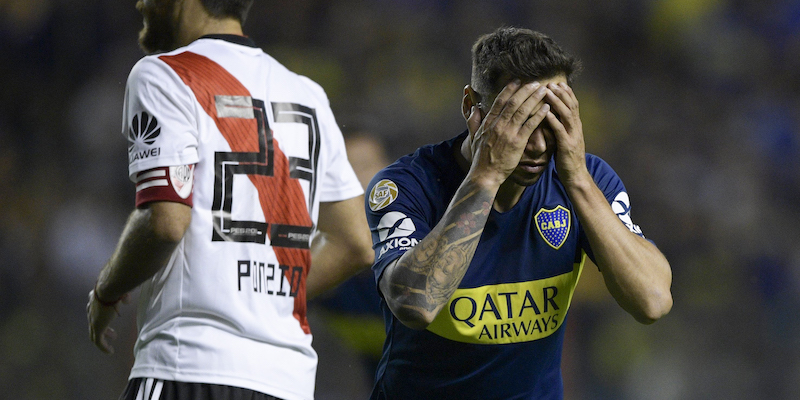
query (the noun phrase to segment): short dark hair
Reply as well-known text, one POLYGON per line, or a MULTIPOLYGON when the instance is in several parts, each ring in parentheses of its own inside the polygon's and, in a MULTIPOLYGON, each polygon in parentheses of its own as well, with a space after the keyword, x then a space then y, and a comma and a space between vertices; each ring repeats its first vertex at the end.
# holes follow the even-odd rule
POLYGON ((577 74, 581 68, 580 61, 566 52, 550 38, 542 33, 523 28, 501 27, 493 32, 481 36, 472 47, 472 69, 471 86, 479 95, 488 99, 497 95, 510 79, 519 79, 524 82, 552 78, 559 75, 565 75, 568 83, 572 83, 573 74, 577 74))
POLYGON ((202 4, 209 13, 211 15, 216 18, 223 18, 228 17, 237 19, 242 24, 245 22, 248 12, 252 5, 254 0, 201 0, 202 4))

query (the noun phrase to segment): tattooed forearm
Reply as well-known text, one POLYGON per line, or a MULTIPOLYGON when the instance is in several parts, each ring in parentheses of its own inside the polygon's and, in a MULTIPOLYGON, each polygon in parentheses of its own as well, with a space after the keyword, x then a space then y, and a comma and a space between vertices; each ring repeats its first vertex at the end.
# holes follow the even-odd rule
POLYGON ((456 193, 448 209, 439 223, 417 246, 405 253, 393 267, 384 292, 390 307, 401 320, 431 320, 447 302, 456 290, 470 265, 493 203, 495 192, 472 183, 465 181, 456 193))

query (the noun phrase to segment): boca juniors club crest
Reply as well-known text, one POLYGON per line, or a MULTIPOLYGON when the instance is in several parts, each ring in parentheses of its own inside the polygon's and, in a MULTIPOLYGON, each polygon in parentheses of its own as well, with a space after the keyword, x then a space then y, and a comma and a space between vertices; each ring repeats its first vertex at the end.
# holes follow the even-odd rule
POLYGON ((544 240, 554 249, 558 249, 562 246, 569 234, 571 222, 571 218, 570 211, 559 204, 555 209, 540 209, 535 216, 535 220, 538 231, 544 240))

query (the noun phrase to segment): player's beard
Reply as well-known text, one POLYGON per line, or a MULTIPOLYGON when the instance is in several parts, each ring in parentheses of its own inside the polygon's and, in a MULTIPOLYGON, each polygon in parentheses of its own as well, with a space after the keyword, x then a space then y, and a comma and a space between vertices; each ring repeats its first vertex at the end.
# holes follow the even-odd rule
POLYGON ((138 11, 143 15, 144 23, 144 27, 139 33, 139 46, 148 54, 171 51, 177 48, 177 28, 174 14, 175 10, 175 0, 151 0, 146 6, 143 0, 139 0, 136 5, 138 11))

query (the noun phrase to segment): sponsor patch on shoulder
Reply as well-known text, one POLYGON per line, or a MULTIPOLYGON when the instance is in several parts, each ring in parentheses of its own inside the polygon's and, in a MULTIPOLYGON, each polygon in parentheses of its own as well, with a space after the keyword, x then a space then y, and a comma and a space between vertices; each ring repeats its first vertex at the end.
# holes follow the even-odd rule
POLYGON ((633 233, 644 237, 641 228, 637 225, 633 223, 630 212, 631 206, 630 198, 626 192, 622 191, 615 198, 611 205, 614 212, 627 228, 633 233))
POLYGON ((540 209, 535 216, 535 220, 538 231, 544 240, 554 249, 558 249, 562 246, 569 234, 571 222, 571 218, 570 211, 562 205, 559 205, 552 209, 540 209))
POLYGON ((156 116, 151 116, 147 111, 142 111, 141 113, 134 115, 128 129, 128 140, 129 144, 128 148, 129 164, 141 159, 160 156, 160 147, 153 147, 160 134, 161 129, 156 116))
POLYGON ((418 244, 418 239, 408 237, 416 231, 416 227, 411 218, 400 212, 392 211, 384 215, 379 222, 377 228, 379 239, 383 244, 378 256, 379 259, 388 251, 393 249, 408 250, 418 244))
POLYGON ((378 211, 386 207, 396 199, 398 195, 398 187, 392 180, 384 179, 376 183, 371 189, 369 197, 369 206, 372 211, 378 211))

